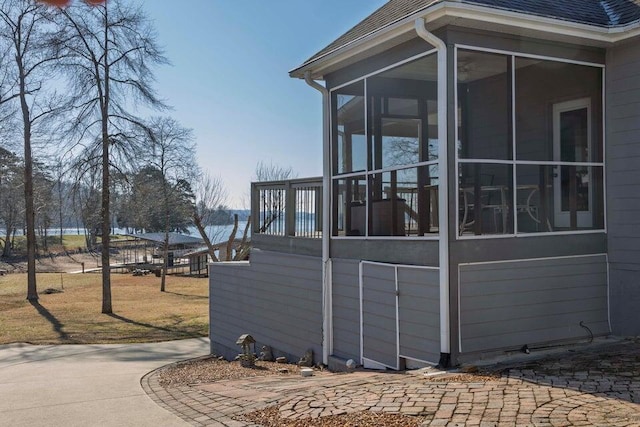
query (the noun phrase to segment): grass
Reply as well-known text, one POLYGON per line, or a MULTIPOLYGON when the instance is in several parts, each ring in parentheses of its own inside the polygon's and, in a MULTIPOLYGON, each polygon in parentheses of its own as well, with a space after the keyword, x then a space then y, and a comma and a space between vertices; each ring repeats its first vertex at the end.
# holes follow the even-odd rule
POLYGON ((26 274, 13 274, 0 277, 0 344, 23 342, 35 344, 74 344, 99 343, 151 342, 204 336, 208 335, 208 279, 171 276, 167 277, 166 292, 161 294, 159 279, 154 276, 134 277, 130 275, 112 274, 112 301, 114 314, 101 314, 101 299, 102 291, 100 274, 53 274, 38 274, 39 301, 34 304, 26 301, 26 274), (44 294, 46 288, 63 289, 62 293, 44 294))
MULTIPOLYGON (((79 249, 84 250, 86 249, 86 239, 84 234, 66 234, 62 236, 62 242, 59 235, 55 235, 47 236, 47 244, 48 252, 55 253, 60 253, 65 251, 63 250, 75 250, 79 249)), ((26 236, 16 236, 14 242, 15 243, 14 252, 19 253, 26 252, 26 236)), ((111 241, 126 239, 127 237, 123 235, 111 235, 111 241)), ((0 239, 0 245, 4 245, 4 235, 0 239)), ((38 236, 39 245, 42 247, 42 239, 38 236)), ((99 236, 96 241, 100 243, 101 239, 99 236)))

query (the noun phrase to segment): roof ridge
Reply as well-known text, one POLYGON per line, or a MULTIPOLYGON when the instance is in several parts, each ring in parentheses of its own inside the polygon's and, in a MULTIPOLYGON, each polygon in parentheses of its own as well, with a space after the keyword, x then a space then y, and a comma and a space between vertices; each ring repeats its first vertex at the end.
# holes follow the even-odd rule
POLYGON ((610 22, 613 26, 617 26, 620 21, 621 17, 614 9, 609 3, 609 0, 599 0, 599 3, 602 8, 609 18, 610 22))

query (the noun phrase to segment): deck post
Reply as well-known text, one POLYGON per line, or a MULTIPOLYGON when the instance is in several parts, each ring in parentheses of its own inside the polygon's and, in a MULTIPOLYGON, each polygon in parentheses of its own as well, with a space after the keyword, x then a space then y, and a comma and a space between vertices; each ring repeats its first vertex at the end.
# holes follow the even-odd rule
POLYGON ((250 219, 251 223, 251 234, 257 234, 259 230, 260 224, 260 203, 259 190, 256 183, 252 181, 251 186, 251 192, 250 196, 251 210, 252 215, 250 219))
POLYGON ((284 231, 286 236, 296 236, 296 190, 292 186, 291 180, 285 181, 285 229, 284 231))

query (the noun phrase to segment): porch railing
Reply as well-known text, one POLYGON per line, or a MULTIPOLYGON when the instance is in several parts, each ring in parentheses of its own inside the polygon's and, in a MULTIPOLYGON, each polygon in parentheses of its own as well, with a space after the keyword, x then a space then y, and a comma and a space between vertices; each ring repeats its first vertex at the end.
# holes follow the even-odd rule
POLYGON ((251 184, 252 222, 252 234, 309 238, 322 238, 322 178, 304 178, 283 181, 255 182, 251 184))

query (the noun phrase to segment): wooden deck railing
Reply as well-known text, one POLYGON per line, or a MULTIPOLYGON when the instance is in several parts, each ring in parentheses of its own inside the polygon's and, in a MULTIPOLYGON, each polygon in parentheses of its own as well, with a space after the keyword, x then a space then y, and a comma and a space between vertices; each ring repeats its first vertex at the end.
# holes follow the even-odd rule
POLYGON ((322 238, 322 178, 305 178, 281 181, 255 182, 251 184, 252 222, 252 234, 310 238, 322 238))

